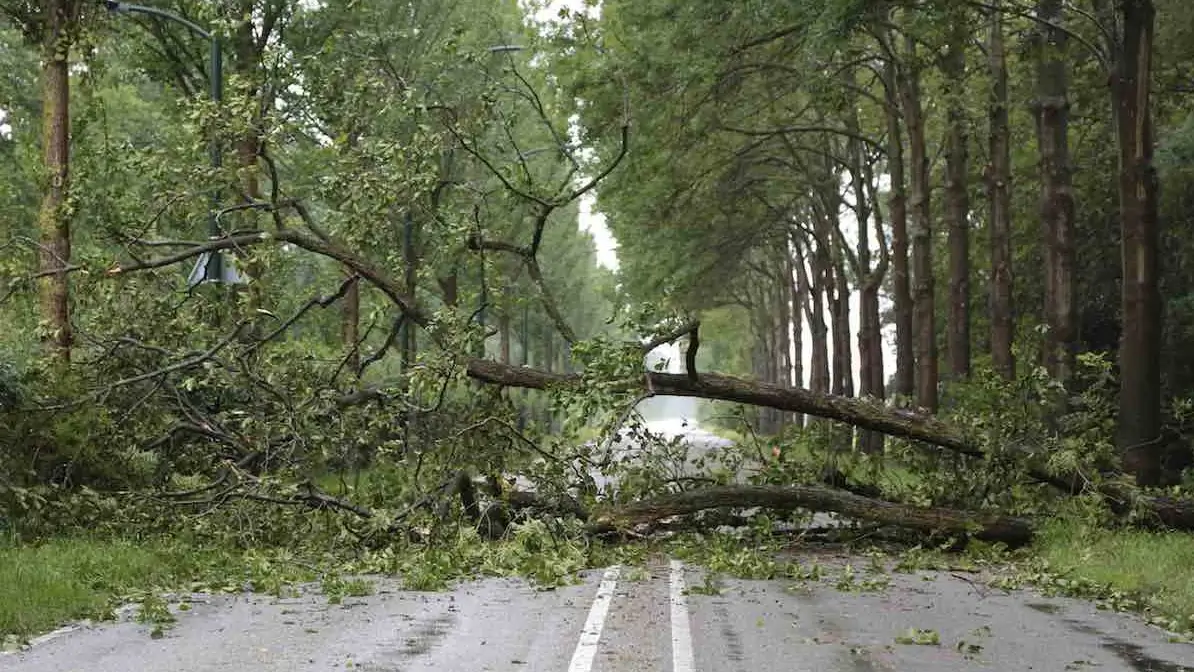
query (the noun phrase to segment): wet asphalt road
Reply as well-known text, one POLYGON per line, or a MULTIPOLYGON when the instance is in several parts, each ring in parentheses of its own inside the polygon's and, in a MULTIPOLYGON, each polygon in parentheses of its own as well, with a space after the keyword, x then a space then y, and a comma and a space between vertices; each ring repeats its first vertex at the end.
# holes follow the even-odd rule
MULTIPOLYGON (((516 578, 470 581, 444 593, 404 592, 393 578, 374 578, 375 594, 330 606, 314 585, 296 597, 196 595, 161 640, 149 637, 151 628, 128 617, 114 624, 76 626, 48 636, 24 652, 0 656, 0 672, 164 672, 364 670, 368 671, 669 672, 866 672, 875 671, 930 672, 1003 671, 1194 672, 1194 645, 1169 642, 1169 636, 1134 617, 1099 610, 1090 602, 991 589, 975 576, 946 573, 868 573, 869 559, 830 555, 812 548, 796 558, 806 565, 814 561, 825 569, 820 580, 743 581, 720 578, 668 558, 654 557, 646 567, 626 567, 586 572, 580 584, 543 592, 516 578), (842 590, 836 585, 847 563, 858 571, 856 582, 870 590, 842 590), (889 577, 887 586, 866 585, 868 578, 889 577)), ((677 426, 669 429, 688 433, 698 453, 714 449, 721 440, 677 426)))
POLYGON ((163 639, 150 639, 148 626, 130 620, 60 633, 22 653, 0 656, 0 670, 16 672, 168 672, 354 670, 375 671, 744 672, 762 670, 797 672, 963 672, 971 670, 1029 671, 1178 672, 1194 664, 1194 645, 1167 642, 1167 635, 1130 616, 1101 611, 1088 602, 991 589, 963 576, 935 573, 892 574, 888 588, 872 592, 844 592, 833 586, 835 572, 847 559, 819 558, 829 570, 820 582, 713 580, 709 590, 702 570, 655 558, 646 567, 587 572, 581 584, 542 592, 517 579, 491 579, 466 583, 447 593, 401 591, 391 579, 376 579, 376 594, 330 606, 313 586, 300 597, 199 596, 163 639), (911 627, 937 633, 937 644, 900 641, 911 627), (677 579, 700 591, 678 591, 677 579))

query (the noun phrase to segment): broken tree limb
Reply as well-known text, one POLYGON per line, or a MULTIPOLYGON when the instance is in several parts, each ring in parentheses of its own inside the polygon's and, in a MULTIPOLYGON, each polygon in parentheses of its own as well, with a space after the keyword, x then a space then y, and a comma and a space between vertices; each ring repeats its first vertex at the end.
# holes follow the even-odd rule
POLYGON ((815 485, 772 486, 750 485, 713 487, 662 496, 638 502, 600 513, 589 523, 588 528, 592 533, 610 533, 622 528, 675 516, 724 507, 741 508, 761 507, 781 511, 800 509, 837 512, 850 517, 922 531, 969 535, 985 541, 1002 542, 1012 547, 1027 544, 1033 537, 1032 525, 1025 519, 1006 516, 938 508, 919 508, 860 496, 851 493, 815 485))
MULTIPOLYGON (((875 401, 814 392, 801 388, 790 388, 713 373, 703 373, 695 381, 684 374, 648 372, 644 376, 626 383, 628 391, 645 385, 653 394, 697 397, 773 408, 837 420, 861 428, 919 441, 974 458, 988 460, 995 456, 969 439, 960 428, 933 416, 885 406, 875 401)), ((1140 520, 1145 524, 1194 531, 1194 501, 1170 497, 1147 495, 1126 484, 1106 481, 1096 486, 1098 492, 1107 498, 1119 514, 1136 508, 1145 510, 1146 516, 1140 520)), ((549 373, 523 367, 514 367, 487 360, 474 359, 467 362, 468 375, 479 380, 514 387, 525 387, 537 389, 581 384, 580 376, 549 373)), ((1025 473, 1033 479, 1052 485, 1066 492, 1075 492, 1084 480, 1077 475, 1053 475, 1037 465, 1025 464, 1025 473)))
MULTIPOLYGON (((934 417, 865 400, 813 392, 800 388, 790 388, 711 373, 694 376, 648 372, 625 382, 628 393, 644 387, 653 394, 697 397, 766 407, 841 421, 854 426, 922 442, 982 460, 996 456, 970 440, 960 428, 934 417)), ((389 275, 382 267, 327 237, 290 229, 278 231, 242 233, 188 247, 181 252, 152 260, 113 265, 106 273, 111 276, 172 265, 207 252, 275 242, 289 243, 315 254, 337 260, 384 293, 402 312, 408 322, 426 328, 432 319, 406 291, 405 285, 389 275)), ((1194 531, 1194 502, 1180 499, 1148 496, 1124 484, 1107 482, 1096 487, 1122 511, 1140 507, 1150 515, 1145 522, 1194 531)), ((551 373, 477 358, 464 360, 468 375, 474 379, 511 387, 540 389, 583 384, 582 376, 551 373)), ((1029 463, 1025 472, 1031 477, 1071 493, 1085 480, 1074 474, 1054 475, 1029 463)), ((574 195, 585 192, 595 184, 591 182, 574 195)))

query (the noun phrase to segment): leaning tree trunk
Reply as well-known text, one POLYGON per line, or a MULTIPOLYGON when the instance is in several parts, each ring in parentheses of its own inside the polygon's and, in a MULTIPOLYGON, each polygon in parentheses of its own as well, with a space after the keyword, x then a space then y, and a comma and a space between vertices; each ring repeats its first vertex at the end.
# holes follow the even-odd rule
MULTIPOLYGON (((901 72, 901 105, 908 136, 910 157, 912 270, 913 280, 913 310, 916 351, 916 404, 933 413, 938 405, 938 371, 934 297, 929 170, 918 69, 909 64, 901 72)), ((910 36, 906 36, 907 49, 911 57, 915 58, 915 40, 910 36)))
POLYGON ((965 13, 960 11, 953 18, 953 27, 943 64, 945 78, 947 115, 945 206, 948 231, 949 265, 949 316, 947 322, 948 358, 951 378, 964 379, 969 376, 971 364, 970 341, 970 303, 969 212, 967 156, 968 150, 967 124, 964 105, 965 50, 969 35, 969 27, 965 22, 965 13))
POLYGON ((71 257, 70 208, 66 205, 69 188, 69 137, 70 133, 69 94, 69 60, 71 24, 76 10, 74 0, 48 0, 45 4, 47 19, 43 41, 42 89, 43 119, 42 133, 43 167, 47 179, 39 212, 40 244, 38 290, 42 321, 46 330, 42 340, 49 354, 63 362, 69 362, 73 338, 70 316, 70 294, 68 273, 71 257))
POLYGON ((1014 322, 1012 255, 1010 130, 1008 107, 1008 72, 1004 45, 1002 0, 994 0, 988 45, 989 65, 993 81, 989 107, 989 146, 990 162, 987 170, 991 269, 990 292, 990 348, 994 367, 1000 375, 1009 380, 1015 377, 1015 361, 1013 352, 1014 322))
POLYGON ((1042 186, 1040 207, 1045 241, 1045 306, 1047 330, 1044 355, 1045 366, 1050 375, 1067 385, 1073 374, 1077 343, 1075 311, 1076 295, 1073 232, 1075 211, 1068 143, 1068 88, 1065 55, 1067 32, 1053 25, 1062 20, 1062 0, 1039 0, 1037 7, 1038 16, 1043 20, 1037 30, 1037 98, 1035 105, 1042 186))
POLYGON ((1116 68, 1111 82, 1119 153, 1119 196, 1121 211, 1123 276, 1122 281, 1122 338, 1119 351, 1120 388, 1117 442, 1127 468, 1135 474, 1138 486, 1160 485, 1163 444, 1161 440, 1161 375, 1162 315, 1159 288, 1159 227, 1157 209, 1158 186, 1153 160, 1154 140, 1150 99, 1155 11, 1151 0, 1121 0, 1122 42, 1114 54, 1116 68))

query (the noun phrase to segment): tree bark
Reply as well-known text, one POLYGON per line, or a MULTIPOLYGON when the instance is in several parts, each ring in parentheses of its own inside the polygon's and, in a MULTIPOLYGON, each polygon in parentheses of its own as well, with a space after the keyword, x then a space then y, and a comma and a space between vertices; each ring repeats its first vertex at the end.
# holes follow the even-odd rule
POLYGON ((70 33, 76 10, 74 0, 47 0, 44 4, 47 20, 43 37, 42 70, 41 77, 43 114, 42 137, 43 163, 46 180, 38 218, 40 235, 38 293, 43 326, 46 331, 42 341, 49 355, 63 362, 69 362, 73 343, 73 333, 70 317, 70 293, 68 269, 71 259, 71 213, 67 201, 70 184, 69 54, 71 45, 70 33))
MULTIPOLYGON (((886 397, 886 387, 880 312, 879 294, 889 265, 889 251, 886 244, 882 213, 876 194, 875 178, 870 164, 863 164, 863 192, 870 191, 870 201, 875 227, 875 235, 879 242, 881 256, 876 268, 868 272, 860 292, 860 349, 865 341, 870 356, 862 373, 863 380, 867 381, 867 386, 861 395, 883 401, 886 397)), ((882 433, 869 431, 861 436, 860 446, 864 452, 881 453, 886 439, 882 433)), ((869 248, 865 257, 865 265, 860 258, 860 266, 870 267, 869 248)), ((860 235, 860 256, 862 240, 866 237, 860 235)))
POLYGON ((964 104, 965 50, 969 35, 969 27, 965 20, 966 14, 959 10, 953 18, 950 38, 943 64, 943 73, 945 77, 947 116, 945 202, 945 212, 948 229, 949 269, 949 317, 947 321, 948 358, 951 377, 955 379, 969 378, 971 363, 970 340, 970 292, 968 162, 968 133, 964 104))
POLYGON ((1121 211, 1122 259, 1122 334, 1119 352, 1120 388, 1117 442, 1126 466, 1141 487, 1160 485, 1162 475, 1160 351, 1162 344, 1162 315, 1159 288, 1159 260, 1158 183, 1153 161, 1154 141, 1150 95, 1155 11, 1151 0, 1124 0, 1119 4, 1122 20, 1122 42, 1114 53, 1115 71, 1112 78, 1112 93, 1119 158, 1119 196, 1121 211))
POLYGON ((893 54, 884 65, 886 98, 885 113, 888 138, 887 167, 891 182, 889 202, 892 224, 892 287, 896 333, 896 368, 893 384, 893 394, 906 400, 913 398, 915 363, 914 354, 913 303, 911 293, 909 263, 909 244, 907 222, 907 201, 902 126, 898 92, 900 78, 893 54))
POLYGON ((353 279, 345 293, 342 311, 342 343, 347 350, 346 357, 346 366, 359 377, 361 371, 361 364, 360 349, 358 345, 359 333, 360 298, 359 279, 353 279))
MULTIPOLYGON (((804 263, 798 244, 789 235, 788 244, 788 277, 791 294, 792 306, 793 350, 793 373, 794 387, 803 388, 805 384, 805 377, 803 353, 804 345, 804 318, 808 311, 806 283, 802 282, 804 263)), ((792 422, 799 427, 805 427, 805 418, 803 414, 796 414, 792 422)))
POLYGON ((829 297, 832 314, 833 338, 833 392, 845 396, 854 396, 852 337, 850 325, 850 300, 851 292, 840 243, 836 241, 835 235, 833 275, 834 283, 829 297))
POLYGON ((1008 107, 1008 73, 1005 50, 1002 0, 994 0, 988 46, 989 66, 993 82, 989 108, 989 146, 990 162, 987 170, 991 266, 990 297, 991 324, 990 329, 990 348, 994 368, 1004 378, 1010 380, 1015 377, 1015 362, 1013 350, 1015 321, 1013 298, 1014 279, 1012 265, 1011 180, 1010 129, 1008 107))
MULTIPOLYGON (((777 278, 771 293, 778 306, 777 337, 779 352, 776 360, 777 374, 774 382, 786 386, 792 386, 791 328, 792 310, 789 294, 791 282, 791 261, 785 249, 777 264, 777 278)), ((777 429, 782 431, 791 419, 787 414, 780 413, 777 417, 777 429)))
POLYGON ((829 393, 831 383, 829 366, 828 339, 828 328, 825 321, 824 304, 824 277, 820 251, 811 251, 804 257, 809 260, 815 282, 811 281, 803 260, 797 260, 797 272, 806 297, 806 318, 808 322, 811 341, 810 374, 809 389, 814 392, 829 393))
MULTIPOLYGON (((938 405, 938 371, 934 295, 929 171, 918 69, 907 63, 901 72, 901 105, 908 136, 910 159, 910 229, 912 248, 913 311, 916 357, 916 402, 918 406, 934 413, 938 405)), ((915 58, 916 43, 911 36, 905 36, 906 48, 911 57, 915 58)))
MULTIPOLYGON (((1068 384, 1073 374, 1077 343, 1077 329, 1075 316, 1076 288, 1074 281, 1074 265, 1073 232, 1075 211, 1068 143, 1068 87, 1065 55, 1067 36, 1064 30, 1040 22, 1037 29, 1037 99, 1034 103, 1042 185, 1040 209, 1045 240, 1045 307, 1047 331, 1043 358, 1046 369, 1057 381, 1068 384)), ((1037 13, 1042 20, 1054 25, 1062 20, 1062 0, 1038 0, 1037 13)))
MULTIPOLYGON (((846 129, 853 135, 847 141, 848 163, 855 203, 854 208, 858 227, 856 251, 850 259, 859 284, 859 326, 858 339, 860 380, 859 385, 859 396, 880 399, 884 398, 883 353, 880 323, 879 294, 886 271, 887 255, 878 200, 873 198, 874 182, 873 168, 865 155, 860 137, 861 131, 856 101, 851 101, 850 109, 845 116, 846 129), (870 228, 872 217, 875 221, 875 234, 883 253, 878 268, 871 269, 870 228)), ((883 446, 883 434, 867 430, 859 434, 859 447, 864 453, 879 453, 883 446)), ((852 72, 847 81, 847 85, 855 85, 852 72)))
POLYGON ((992 514, 975 513, 937 508, 919 508, 866 497, 818 485, 769 486, 765 485, 742 485, 713 487, 666 495, 629 504, 596 514, 587 527, 591 533, 606 533, 630 526, 721 507, 748 508, 759 507, 784 511, 803 509, 838 512, 850 517, 878 522, 931 533, 971 534, 980 540, 1004 542, 1010 546, 1019 546, 1028 543, 1032 537, 1032 528, 1028 520, 992 514))
POLYGON ((499 361, 505 364, 511 364, 511 320, 509 314, 503 310, 498 317, 499 345, 499 361))

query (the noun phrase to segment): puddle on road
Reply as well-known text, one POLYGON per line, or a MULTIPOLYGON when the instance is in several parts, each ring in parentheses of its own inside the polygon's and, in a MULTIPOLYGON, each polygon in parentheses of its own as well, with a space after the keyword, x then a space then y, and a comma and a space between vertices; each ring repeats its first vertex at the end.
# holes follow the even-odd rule
POLYGON ((422 623, 416 628, 410 637, 405 640, 404 645, 398 652, 400 656, 409 658, 422 655, 430 651, 448 632, 455 623, 455 616, 448 614, 443 614, 433 619, 422 623))
POLYGON ((1040 602, 1042 603, 1025 603, 1024 606, 1042 613, 1053 615, 1060 613, 1065 609, 1062 606, 1054 604, 1040 602))
POLYGON ((1138 672, 1194 672, 1194 667, 1188 667, 1152 657, 1148 654, 1138 645, 1120 640, 1104 637, 1102 647, 1114 653, 1138 672))
POLYGON ((1102 648, 1113 653, 1137 672, 1194 672, 1194 664, 1184 666, 1151 656, 1139 645, 1109 636, 1094 627, 1076 620, 1068 619, 1064 622, 1072 629, 1078 632, 1098 637, 1102 648))

